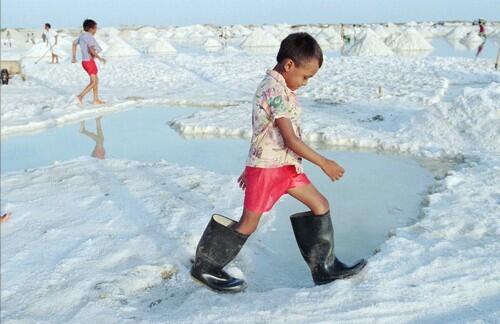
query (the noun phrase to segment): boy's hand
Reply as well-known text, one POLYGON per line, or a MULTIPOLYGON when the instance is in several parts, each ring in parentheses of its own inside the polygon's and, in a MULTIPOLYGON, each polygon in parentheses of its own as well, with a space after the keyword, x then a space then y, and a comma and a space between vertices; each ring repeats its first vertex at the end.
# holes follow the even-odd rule
POLYGON ((321 164, 321 168, 326 175, 329 176, 332 181, 334 181, 338 180, 342 177, 344 173, 344 169, 338 164, 334 161, 328 159, 327 158, 322 166, 321 164))
POLYGON ((239 177, 237 181, 239 185, 242 190, 245 190, 246 186, 245 179, 245 170, 243 170, 243 171, 239 177))
POLYGON ((106 64, 106 59, 102 58, 99 58, 100 61, 104 64, 106 64))

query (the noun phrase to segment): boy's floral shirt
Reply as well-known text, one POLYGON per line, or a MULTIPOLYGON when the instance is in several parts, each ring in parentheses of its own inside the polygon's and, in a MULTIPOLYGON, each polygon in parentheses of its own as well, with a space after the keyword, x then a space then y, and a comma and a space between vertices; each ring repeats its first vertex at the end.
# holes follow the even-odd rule
POLYGON ((303 173, 301 158, 292 151, 285 147, 284 141, 278 128, 274 122, 277 118, 286 118, 290 119, 295 133, 299 138, 301 137, 300 124, 301 109, 297 100, 295 93, 287 87, 285 80, 281 74, 273 70, 268 70, 265 77, 258 87, 253 101, 252 122, 253 133, 248 157, 246 165, 248 166, 264 168, 273 168, 288 165, 294 165, 298 173, 303 173))

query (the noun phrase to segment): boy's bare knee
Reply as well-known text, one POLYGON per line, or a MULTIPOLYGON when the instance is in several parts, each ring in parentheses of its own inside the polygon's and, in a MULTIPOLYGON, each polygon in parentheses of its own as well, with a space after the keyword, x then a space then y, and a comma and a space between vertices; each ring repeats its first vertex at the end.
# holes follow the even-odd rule
POLYGON ((328 212, 330 209, 329 203, 327 199, 323 196, 321 196, 321 199, 320 199, 312 212, 316 215, 322 215, 328 212))

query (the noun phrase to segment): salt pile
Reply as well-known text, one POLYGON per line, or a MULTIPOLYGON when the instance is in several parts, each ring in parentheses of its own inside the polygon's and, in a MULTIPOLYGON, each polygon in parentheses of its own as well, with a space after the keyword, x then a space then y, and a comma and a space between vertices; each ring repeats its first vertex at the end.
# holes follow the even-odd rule
POLYGON ((327 48, 331 47, 331 45, 328 39, 321 33, 319 35, 315 37, 316 40, 321 47, 327 48))
POLYGON ((410 28, 399 33, 396 33, 388 37, 385 41, 386 45, 390 47, 391 49, 399 51, 424 51, 433 49, 432 45, 420 34, 413 28, 410 28))
POLYGON ((388 29, 381 25, 376 25, 373 29, 373 30, 379 38, 383 40, 384 39, 388 37, 391 33, 388 29))
POLYGON ((364 33, 363 37, 357 41, 354 45, 345 51, 344 54, 350 56, 388 56, 393 54, 390 48, 385 45, 384 42, 379 39, 373 30, 367 29, 364 33))
POLYGON ((459 51, 463 51, 467 50, 467 47, 457 39, 446 39, 446 42, 455 49, 459 51))
POLYGON ((465 37, 460 40, 461 44, 462 43, 469 48, 473 48, 479 45, 485 41, 485 40, 483 37, 479 36, 477 32, 469 32, 465 37))
POLYGON ((103 52, 103 56, 104 55, 108 57, 119 57, 136 56, 140 56, 140 53, 134 48, 126 42, 120 38, 118 37, 113 37, 109 39, 109 46, 106 51, 103 52))
POLYGON ((251 32, 248 28, 243 25, 236 25, 232 26, 232 28, 233 33, 237 36, 246 36, 250 34, 251 32))
POLYGON ((218 49, 222 47, 222 45, 217 39, 213 38, 210 38, 206 40, 203 45, 205 49, 218 49))
POLYGON ((125 29, 127 30, 122 30, 119 35, 121 37, 128 40, 134 39, 138 37, 139 35, 139 33, 135 30, 125 29))
POLYGON ((149 46, 147 50, 147 53, 152 54, 172 54, 177 52, 177 51, 173 45, 166 39, 162 37, 160 37, 149 46))
POLYGON ((149 33, 154 34, 155 34, 159 31, 155 28, 150 26, 143 26, 145 27, 141 27, 136 31, 140 34, 147 34, 149 33))
POLYGON ((450 32, 445 36, 449 39, 461 39, 465 37, 470 30, 470 29, 464 26, 457 26, 450 32))
POLYGON ((272 34, 264 32, 263 30, 259 29, 254 29, 250 34, 241 44, 242 47, 276 47, 280 45, 280 41, 273 36, 272 34))
POLYGON ((28 50, 26 52, 23 56, 23 57, 32 58, 38 58, 45 54, 48 54, 49 48, 47 43, 46 43, 41 42, 34 45, 28 50))
POLYGON ((104 35, 104 37, 109 38, 116 37, 120 35, 120 30, 116 29, 118 28, 110 27, 106 27, 99 29, 99 34, 104 35))

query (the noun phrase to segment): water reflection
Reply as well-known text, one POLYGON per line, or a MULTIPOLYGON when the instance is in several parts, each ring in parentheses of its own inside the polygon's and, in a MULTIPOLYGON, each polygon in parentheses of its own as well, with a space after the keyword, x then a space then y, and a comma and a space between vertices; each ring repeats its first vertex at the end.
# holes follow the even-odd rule
POLYGON ((80 122, 80 133, 87 136, 95 142, 94 148, 91 154, 92 157, 103 160, 105 159, 106 153, 104 146, 104 136, 101 122, 102 116, 95 119, 96 129, 95 133, 88 131, 85 126, 85 121, 80 122))

